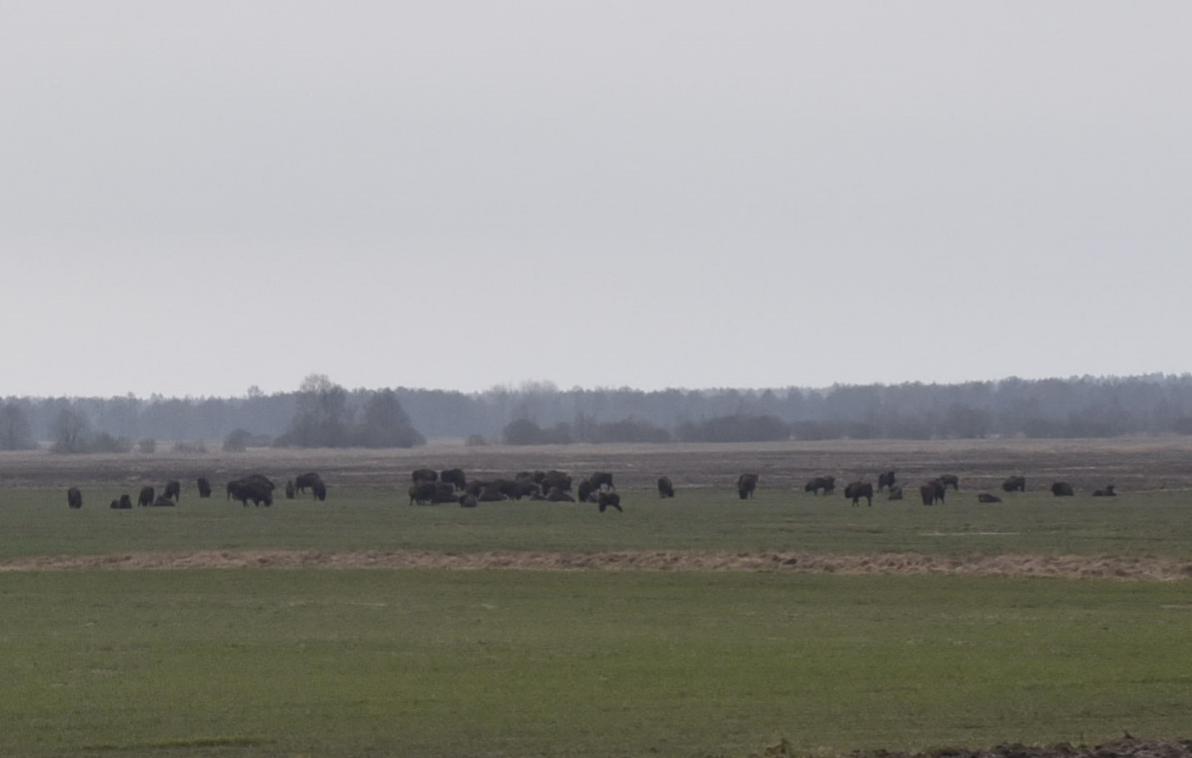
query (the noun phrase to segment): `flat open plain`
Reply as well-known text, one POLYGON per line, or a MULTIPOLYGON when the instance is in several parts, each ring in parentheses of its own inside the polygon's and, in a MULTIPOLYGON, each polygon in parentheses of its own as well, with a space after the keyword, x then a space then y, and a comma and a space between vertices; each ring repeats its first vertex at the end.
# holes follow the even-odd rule
POLYGON ((1175 738, 1192 734, 1192 445, 1182 438, 1102 441, 847 442, 748 445, 584 446, 529 448, 438 446, 400 452, 258 450, 239 456, 54 456, 44 453, 0 454, 0 702, 2 755, 750 755, 784 739, 799 752, 1113 739, 1122 733, 1175 738), (614 472, 626 512, 598 514, 595 506, 525 502, 483 504, 477 509, 407 506, 408 471, 424 465, 485 478, 536 468, 614 472), (816 474, 871 479, 889 467, 910 485, 942 472, 958 474, 962 488, 938 508, 877 498, 871 508, 802 493, 801 482, 816 474), (328 503, 280 500, 271 508, 244 508, 220 496, 225 479, 258 470, 280 482, 306 470, 319 470, 331 487, 328 503), (179 508, 109 511, 111 498, 172 477, 185 480, 179 508), (975 502, 1012 473, 1028 477, 1029 491, 992 506, 975 502), (742 503, 730 487, 743 470, 761 474, 759 496, 742 503), (675 501, 660 501, 650 486, 664 473, 681 489, 675 501), (1043 490, 1057 478, 1077 485, 1077 497, 1058 499, 1043 490), (84 509, 67 510, 64 490, 72 484, 84 490, 84 509), (199 501, 192 479, 211 476, 217 497, 199 501), (1123 495, 1093 499, 1088 492, 1113 482, 1123 495))

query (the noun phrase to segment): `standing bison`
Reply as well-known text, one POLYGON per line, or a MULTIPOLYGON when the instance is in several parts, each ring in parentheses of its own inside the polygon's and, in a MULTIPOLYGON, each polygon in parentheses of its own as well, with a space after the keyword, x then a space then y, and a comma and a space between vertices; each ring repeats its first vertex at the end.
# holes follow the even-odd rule
POLYGON ((945 474, 938 477, 937 479, 945 488, 950 486, 957 491, 959 490, 959 481, 957 476, 949 474, 945 474))
POLYGON ((808 481, 804 488, 805 492, 810 492, 816 495, 822 494, 827 495, 831 494, 835 488, 835 477, 827 476, 816 477, 808 481))
POLYGON ((71 509, 81 509, 83 504, 82 492, 77 487, 72 487, 68 489, 67 495, 68 507, 71 509))
POLYGON ((885 488, 891 488, 895 485, 896 477, 894 469, 879 474, 878 481, 878 492, 885 488))
POLYGON ((871 507, 874 491, 871 483, 860 481, 856 481, 846 486, 844 495, 846 499, 851 499, 852 506, 858 506, 861 498, 867 499, 867 505, 871 507))
POLYGON ((662 475, 657 481, 657 487, 660 498, 665 499, 672 498, 675 496, 675 492, 673 484, 670 478, 662 475))
POLYGON ((937 503, 944 504, 946 496, 946 488, 939 479, 929 481, 920 487, 920 492, 923 504, 927 506, 933 505, 937 503))
POLYGON ((315 472, 308 472, 297 477, 294 481, 295 490, 300 494, 304 493, 309 489, 314 489, 316 485, 322 482, 320 475, 315 472))
POLYGON ((212 488, 209 480, 205 477, 198 477, 196 484, 198 493, 200 498, 205 499, 210 497, 212 493, 212 488))
POLYGON ((180 499, 181 486, 179 480, 169 480, 164 489, 163 496, 172 499, 177 503, 180 499))
POLYGON ((757 487, 759 478, 757 474, 749 473, 745 473, 740 475, 737 481, 737 489, 740 500, 745 500, 753 497, 757 487))
POLYGON ((594 489, 602 490, 605 489, 615 489, 612 474, 607 472, 595 472, 590 476, 588 480, 594 489))
POLYGON ((431 469, 422 468, 424 469, 418 469, 412 472, 412 480, 415 485, 423 482, 435 482, 438 480, 438 476, 437 472, 431 469))
POLYGON ((155 488, 149 486, 144 486, 140 491, 138 498, 138 506, 143 507, 152 506, 156 498, 155 488))
POLYGON ((440 482, 451 484, 452 486, 461 491, 466 490, 467 482, 466 476, 463 470, 458 468, 441 471, 439 478, 440 482))
POLYGON ((619 494, 613 491, 601 490, 598 495, 598 507, 601 514, 609 507, 614 508, 619 512, 623 512, 621 506, 619 494))
POLYGON ((1025 493, 1026 489, 1026 479, 1022 476, 1011 476, 1002 483, 1002 488, 1004 492, 1008 493, 1017 491, 1025 493))

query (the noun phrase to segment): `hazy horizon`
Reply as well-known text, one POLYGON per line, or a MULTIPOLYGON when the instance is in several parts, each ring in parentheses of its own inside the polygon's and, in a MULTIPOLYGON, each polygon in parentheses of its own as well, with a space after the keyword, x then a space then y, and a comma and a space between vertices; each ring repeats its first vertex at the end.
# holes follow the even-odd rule
POLYGON ((0 396, 238 396, 254 383, 267 393, 294 390, 306 374, 323 371, 345 387, 408 386, 476 391, 531 380, 569 387, 779 388, 1187 372, 1179 340, 1192 315, 1185 282, 1192 278, 1192 107, 1184 93, 1192 59, 1192 5, 1177 2, 913 3, 546 2, 409 4, 58 2, 0 2, 0 336, 5 351, 0 396))

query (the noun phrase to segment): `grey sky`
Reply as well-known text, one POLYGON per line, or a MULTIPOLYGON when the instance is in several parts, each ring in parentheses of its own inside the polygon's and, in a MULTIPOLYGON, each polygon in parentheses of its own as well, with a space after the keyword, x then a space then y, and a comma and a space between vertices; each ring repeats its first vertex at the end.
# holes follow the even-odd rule
POLYGON ((765 386, 1190 370, 1183 341, 1192 316, 1192 98, 1192 4, 1185 2, 703 2, 696 0, 375 3, 243 2, 0 2, 0 394, 238 394, 251 384, 286 390, 316 370, 350 386, 407 385, 474 389, 526 379, 550 379, 561 385, 765 386))

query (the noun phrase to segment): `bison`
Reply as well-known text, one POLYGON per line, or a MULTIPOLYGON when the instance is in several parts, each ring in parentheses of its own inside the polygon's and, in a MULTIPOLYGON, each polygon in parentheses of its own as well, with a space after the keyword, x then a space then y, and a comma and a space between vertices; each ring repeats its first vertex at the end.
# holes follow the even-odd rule
POLYGON ((69 487, 67 494, 68 507, 71 509, 81 509, 83 504, 82 492, 76 487, 69 487))
POLYGON ((753 497, 757 487, 759 478, 757 474, 749 473, 742 473, 737 480, 737 489, 740 500, 745 500, 753 497))
POLYGON ((878 479, 878 492, 885 488, 892 488, 895 484, 896 477, 894 469, 880 473, 878 479))
POLYGON ((937 479, 945 488, 950 486, 957 491, 959 490, 959 481, 957 476, 949 474, 945 474, 938 477, 937 479))
POLYGON ((1004 481, 1001 486, 1004 492, 1008 493, 1017 491, 1025 493, 1026 489, 1026 481, 1024 476, 1011 476, 1004 481))
POLYGON ((598 504, 599 510, 602 514, 609 507, 614 508, 619 512, 623 512, 621 506, 619 493, 603 490, 598 493, 598 504))
POLYGON ((275 485, 268 478, 258 474, 254 474, 246 477, 228 482, 226 486, 229 499, 239 500, 246 507, 249 500, 253 500, 254 506, 264 505, 268 507, 273 504, 273 492, 275 485))
POLYGON ((585 479, 586 480, 581 480, 577 488, 578 501, 582 502, 587 502, 594 501, 594 495, 595 491, 589 480, 585 479))
POLYGON ((572 477, 564 472, 556 470, 550 470, 543 475, 541 479, 537 478, 540 472, 535 472, 534 476, 534 480, 546 491, 556 487, 564 491, 570 491, 573 483, 572 477))
POLYGON ((179 480, 169 480, 165 486, 163 493, 164 497, 172 498, 176 503, 180 500, 181 486, 179 480))
POLYGON ((980 493, 978 496, 978 502, 986 504, 993 504, 1002 502, 1001 498, 988 493, 980 493))
POLYGON ((606 472, 595 472, 588 479, 594 489, 615 489, 613 481, 613 474, 606 472))
POLYGON ((327 487, 321 480, 312 485, 312 493, 314 497, 321 502, 325 501, 327 496, 327 487))
POLYGON ((929 506, 933 505, 937 503, 944 504, 946 496, 946 487, 938 480, 931 480, 920 487, 921 498, 924 505, 929 506))
POLYGON ((1095 490, 1092 494, 1095 497, 1116 497, 1117 495, 1115 485, 1110 484, 1102 489, 1095 490))
POLYGON ((131 498, 129 494, 125 493, 120 496, 119 501, 119 509, 132 509, 132 502, 131 498))
POLYGON ((435 482, 438 480, 438 476, 437 472, 431 469, 423 468, 412 471, 412 480, 415 485, 423 482, 435 482))
POLYGON ((465 493, 464 495, 460 496, 459 502, 461 507, 466 508, 476 508, 478 505, 478 499, 473 495, 465 493))
POLYGON ((657 487, 660 498, 665 499, 675 497, 675 492, 673 484, 670 478, 662 475, 657 481, 657 487))
POLYGON ((467 484, 466 476, 463 470, 459 468, 453 468, 440 472, 439 481, 450 484, 457 489, 462 491, 466 488, 467 484))
POLYGON ((831 494, 835 488, 835 477, 827 476, 816 477, 808 481, 804 488, 805 492, 810 492, 816 495, 822 494, 827 495, 831 494))
POLYGON ((1070 483, 1064 482, 1054 482, 1050 489, 1054 497, 1067 497, 1074 496, 1074 488, 1070 483))
POLYGON ((430 504, 433 502, 436 491, 436 482, 422 481, 411 486, 408 491, 411 506, 416 504, 423 505, 430 504))
POLYGON ((569 493, 557 487, 553 487, 544 498, 550 502, 575 502, 575 498, 569 493))
POLYGON ((209 480, 205 477, 199 477, 196 482, 196 486, 200 498, 205 499, 210 497, 212 493, 212 488, 209 480))
POLYGON ((173 507, 177 504, 174 500, 168 497, 164 492, 156 498, 152 504, 155 507, 173 507))
POLYGON ((297 477, 294 481, 294 487, 297 493, 305 493, 307 489, 313 489, 315 485, 322 482, 320 475, 315 472, 308 472, 297 477))
POLYGON ((284 486, 284 495, 287 500, 295 499, 296 493, 296 488, 293 480, 288 480, 284 486))
POLYGON ((138 498, 138 505, 142 507, 152 506, 156 498, 155 488, 149 486, 144 486, 140 491, 138 498))
POLYGON ((846 499, 851 499, 853 506, 858 506, 861 498, 867 499, 867 505, 871 507, 874 491, 871 483, 860 481, 856 481, 846 486, 844 494, 846 499))

